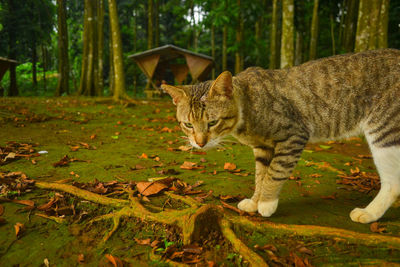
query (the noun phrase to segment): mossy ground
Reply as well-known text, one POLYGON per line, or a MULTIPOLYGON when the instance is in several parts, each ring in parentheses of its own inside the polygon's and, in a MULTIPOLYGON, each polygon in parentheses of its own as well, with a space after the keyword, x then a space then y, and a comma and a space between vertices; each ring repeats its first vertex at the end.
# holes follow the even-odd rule
MULTIPOLYGON (((228 142, 223 147, 200 154, 174 150, 186 143, 174 119, 175 109, 168 99, 148 101, 132 107, 128 107, 99 99, 77 98, 0 98, 0 146, 4 146, 8 141, 39 143, 35 150, 49 152, 35 158, 36 164, 25 158, 0 166, 0 171, 22 171, 30 178, 43 181, 53 181, 70 178, 74 181, 89 182, 95 179, 102 181, 144 181, 154 177, 165 177, 160 171, 171 169, 179 172, 176 177, 190 184, 200 180, 205 181, 201 188, 205 191, 213 190, 213 195, 240 195, 251 196, 254 186, 254 158, 250 149, 237 143, 228 142), (249 176, 238 176, 223 170, 224 162, 234 163, 249 176), (64 167, 52 167, 65 155, 89 162, 73 162, 64 167), (182 170, 178 167, 185 161, 196 162, 206 167, 200 170, 182 170), (82 147, 75 152, 70 149, 80 143, 88 143, 90 149, 82 147), (135 165, 142 165, 144 169, 135 170, 135 165), (149 158, 140 157, 144 152, 149 158)), ((85 263, 91 266, 107 265, 104 255, 108 253, 121 258, 132 264, 163 266, 162 262, 154 261, 149 258, 150 247, 138 245, 133 238, 170 239, 169 232, 165 228, 135 220, 125 220, 119 229, 104 246, 98 247, 103 235, 110 227, 105 223, 98 223, 86 228, 80 225, 61 224, 21 211, 21 205, 10 203, 2 203, 5 209, 4 217, 8 222, 0 226, 0 266, 38 266, 47 258, 52 266, 77 266, 79 253, 85 254, 85 263), (23 223, 26 228, 19 240, 15 238, 14 225, 17 221, 23 223)), ((375 190, 367 194, 338 188, 343 186, 336 183, 338 172, 311 164, 326 162, 338 170, 349 173, 351 168, 357 167, 368 172, 375 172, 372 160, 356 158, 361 154, 370 154, 367 145, 360 138, 331 144, 323 148, 316 144, 309 145, 293 174, 301 179, 288 181, 282 191, 278 210, 269 220, 276 223, 317 225, 336 227, 370 234, 370 226, 351 222, 349 212, 355 207, 365 207, 375 195, 375 190), (336 193, 336 199, 321 199, 336 193)), ((282 232, 247 232, 243 229, 235 228, 237 233, 248 246, 274 244, 278 249, 277 254, 283 257, 300 246, 305 246, 313 251, 313 255, 306 255, 313 265, 335 266, 340 265, 378 264, 382 261, 400 262, 400 251, 387 247, 370 247, 317 236, 308 238, 282 232)), ((399 209, 392 206, 380 221, 387 227, 387 234, 398 236, 400 229, 399 209)), ((226 246, 218 246, 209 258, 226 265, 240 265, 240 257, 227 250, 226 246)), ((21 198, 31 199, 40 204, 49 192, 39 189, 25 195, 21 198)), ((91 216, 111 212, 103 207, 87 203, 85 208, 91 216)), ((163 203, 162 197, 153 198, 154 203, 163 203)), ((264 252, 259 252, 265 259, 270 260, 264 252)), ((207 201, 218 203, 217 197, 207 201)))

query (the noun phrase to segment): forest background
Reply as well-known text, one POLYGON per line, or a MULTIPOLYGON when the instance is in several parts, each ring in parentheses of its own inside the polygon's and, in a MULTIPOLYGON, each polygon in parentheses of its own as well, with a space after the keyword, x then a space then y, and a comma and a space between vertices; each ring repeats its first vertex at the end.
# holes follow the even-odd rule
POLYGON ((231 0, 217 1, 183 0, 150 0, 146 1, 110 0, 75 1, 57 0, 0 0, 0 56, 18 61, 19 65, 10 69, 0 83, 0 96, 38 96, 89 95, 93 96, 112 95, 117 98, 128 96, 142 97, 147 82, 146 77, 128 55, 167 44, 172 44, 196 52, 212 56, 216 62, 211 78, 226 69, 236 74, 247 67, 256 65, 266 68, 282 68, 298 65, 309 60, 337 54, 389 47, 400 48, 400 1, 378 0, 231 0), (113 79, 115 72, 123 71, 117 80, 113 79))

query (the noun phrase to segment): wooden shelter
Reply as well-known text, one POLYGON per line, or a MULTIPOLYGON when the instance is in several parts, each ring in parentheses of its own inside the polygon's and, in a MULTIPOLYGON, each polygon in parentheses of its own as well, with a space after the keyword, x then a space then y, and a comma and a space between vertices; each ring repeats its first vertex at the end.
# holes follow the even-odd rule
POLYGON ((10 67, 10 66, 14 64, 18 64, 18 62, 14 60, 9 59, 0 57, 0 81, 1 81, 3 77, 6 72, 10 67))
POLYGON ((214 61, 212 57, 197 53, 171 45, 167 45, 152 49, 128 56, 135 61, 149 80, 148 87, 152 86, 154 90, 145 90, 146 94, 151 97, 155 93, 159 92, 158 89, 163 80, 168 80, 168 71, 171 71, 175 80, 179 84, 183 84, 190 72, 191 78, 191 83, 205 80, 210 72, 214 65, 214 61))

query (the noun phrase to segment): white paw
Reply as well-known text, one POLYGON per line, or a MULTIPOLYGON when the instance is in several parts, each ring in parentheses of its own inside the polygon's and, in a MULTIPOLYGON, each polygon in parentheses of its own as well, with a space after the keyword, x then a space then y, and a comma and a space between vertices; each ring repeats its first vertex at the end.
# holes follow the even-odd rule
POLYGON ((350 216, 351 220, 355 222, 366 223, 368 223, 376 221, 379 218, 377 218, 370 213, 364 209, 358 208, 356 208, 351 211, 350 216))
POLYGON ((261 200, 258 204, 258 212, 264 217, 269 217, 276 211, 278 204, 278 199, 274 200, 261 202, 261 200))
POLYGON ((239 202, 238 207, 240 210, 248 212, 253 212, 257 211, 257 203, 255 202, 251 199, 243 199, 243 200, 239 202))

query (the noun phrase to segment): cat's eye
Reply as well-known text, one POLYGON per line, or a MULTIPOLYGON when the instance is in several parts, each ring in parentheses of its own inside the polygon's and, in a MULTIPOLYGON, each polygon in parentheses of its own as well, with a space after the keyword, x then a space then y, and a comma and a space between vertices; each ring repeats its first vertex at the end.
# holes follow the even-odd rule
POLYGON ((218 122, 218 120, 213 120, 215 121, 210 121, 208 124, 209 127, 215 126, 218 122))
POLYGON ((189 128, 193 128, 193 125, 190 123, 184 123, 185 127, 189 128))

